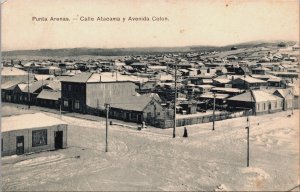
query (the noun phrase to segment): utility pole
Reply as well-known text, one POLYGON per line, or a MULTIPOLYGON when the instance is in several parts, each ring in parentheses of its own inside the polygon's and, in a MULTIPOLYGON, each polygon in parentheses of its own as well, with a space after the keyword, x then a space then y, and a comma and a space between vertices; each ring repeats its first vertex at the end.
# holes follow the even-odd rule
POLYGON ((60 108, 60 119, 62 119, 62 99, 60 97, 60 104, 59 102, 60 108))
POLYGON ((292 87, 292 114, 293 116, 294 106, 294 87, 292 87))
POLYGON ((249 167, 250 152, 248 151, 250 151, 249 146, 249 141, 250 127, 249 116, 247 116, 247 127, 246 125, 247 133, 247 167, 249 167))
POLYGON ((106 117, 106 141, 105 152, 108 152, 108 119, 110 104, 106 103, 105 103, 106 117))
POLYGON ((28 109, 30 109, 30 90, 29 86, 30 74, 29 76, 30 72, 30 68, 28 68, 28 86, 27 84, 28 92, 28 109))
POLYGON ((214 97, 213 104, 213 127, 212 129, 214 132, 215 128, 215 105, 216 95, 214 91, 213 96, 214 97))
POLYGON ((176 136, 175 132, 176 130, 176 108, 177 92, 177 61, 175 64, 175 88, 174 103, 174 121, 173 134, 173 138, 177 137, 176 136))

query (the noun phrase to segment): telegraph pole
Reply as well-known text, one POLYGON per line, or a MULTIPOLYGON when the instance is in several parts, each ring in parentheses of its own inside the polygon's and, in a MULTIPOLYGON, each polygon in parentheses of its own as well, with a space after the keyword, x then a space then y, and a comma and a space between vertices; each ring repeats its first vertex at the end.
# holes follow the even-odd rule
POLYGON ((213 96, 214 97, 213 104, 213 127, 212 129, 214 132, 215 128, 215 105, 216 95, 214 91, 213 96))
POLYGON ((249 116, 247 116, 247 127, 246 125, 247 133, 247 167, 249 167, 250 154, 249 143, 249 139, 250 129, 249 116))
POLYGON ((175 88, 174 103, 174 121, 173 134, 173 138, 177 137, 176 136, 175 132, 176 130, 176 108, 177 92, 177 61, 175 64, 175 88))
POLYGON ((62 119, 62 99, 60 97, 60 104, 59 102, 60 108, 60 119, 62 119))
POLYGON ((28 92, 28 109, 30 109, 30 92, 29 83, 30 77, 29 72, 30 74, 30 68, 28 68, 28 86, 27 84, 28 92))
POLYGON ((294 108, 294 87, 292 87, 292 113, 291 113, 293 116, 294 112, 293 114, 294 108))
POLYGON ((106 117, 106 141, 105 152, 108 152, 108 119, 110 104, 106 103, 105 103, 106 117))

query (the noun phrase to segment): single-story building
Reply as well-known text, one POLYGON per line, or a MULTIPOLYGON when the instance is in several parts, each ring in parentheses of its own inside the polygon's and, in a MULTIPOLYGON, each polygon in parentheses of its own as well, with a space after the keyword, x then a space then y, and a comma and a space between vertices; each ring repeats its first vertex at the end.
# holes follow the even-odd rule
POLYGON ((239 95, 237 95, 227 99, 227 103, 229 108, 229 110, 242 110, 251 109, 255 115, 277 112, 282 110, 282 98, 260 90, 251 90, 246 92, 239 95))
POLYGON ((6 117, 2 117, 1 152, 2 156, 14 155, 15 154, 20 155, 28 153, 67 148, 67 124, 63 121, 59 119, 46 115, 42 113, 36 113, 34 114, 25 114, 6 117))
POLYGON ((230 85, 231 83, 233 88, 246 89, 258 89, 263 86, 267 86, 267 82, 262 80, 258 79, 248 76, 242 76, 244 77, 235 78, 237 79, 232 79, 229 83, 230 85))
POLYGON ((283 100, 283 110, 285 110, 292 109, 293 105, 293 93, 291 89, 276 89, 278 90, 274 91, 273 95, 275 95, 282 98, 283 100))
POLYGON ((43 89, 39 95, 37 97, 36 104, 40 106, 52 108, 59 108, 61 96, 61 91, 56 91, 45 89, 43 89))

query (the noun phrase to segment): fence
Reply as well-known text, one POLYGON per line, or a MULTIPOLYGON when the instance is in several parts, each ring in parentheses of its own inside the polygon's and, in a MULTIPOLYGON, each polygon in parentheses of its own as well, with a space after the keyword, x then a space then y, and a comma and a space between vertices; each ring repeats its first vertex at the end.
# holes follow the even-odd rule
MULTIPOLYGON (((211 113, 210 115, 198 116, 185 118, 179 119, 176 120, 176 126, 183 126, 195 124, 205 123, 212 122, 213 120, 213 116, 211 113)), ((253 115, 252 114, 251 110, 242 110, 244 111, 230 112, 223 112, 215 115, 215 121, 217 121, 234 118, 241 117, 249 115, 253 115)), ((170 128, 174 126, 174 124, 173 120, 167 120, 159 123, 162 123, 157 127, 166 128, 170 128)))

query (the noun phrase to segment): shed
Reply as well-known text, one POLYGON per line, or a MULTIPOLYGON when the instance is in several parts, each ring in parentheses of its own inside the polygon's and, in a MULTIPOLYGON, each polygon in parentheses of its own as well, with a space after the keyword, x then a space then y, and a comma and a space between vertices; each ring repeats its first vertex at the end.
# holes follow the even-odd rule
POLYGON ((33 114, 25 114, 6 117, 2 117, 1 133, 2 131, 1 140, 1 148, 2 156, 14 155, 15 154, 19 155, 36 152, 66 148, 67 146, 67 124, 63 121, 57 118, 52 117, 42 113, 37 113, 33 114))

